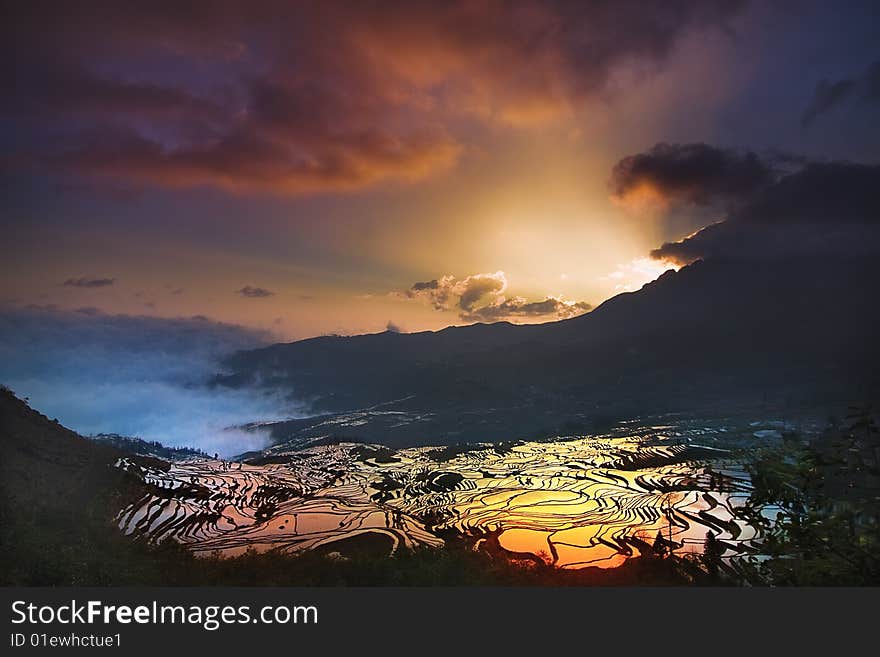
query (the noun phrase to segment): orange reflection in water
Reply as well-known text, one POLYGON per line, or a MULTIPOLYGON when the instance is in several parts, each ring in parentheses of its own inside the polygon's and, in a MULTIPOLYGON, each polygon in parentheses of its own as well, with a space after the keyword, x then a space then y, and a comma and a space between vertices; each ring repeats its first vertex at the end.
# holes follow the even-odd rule
POLYGON ((681 551, 700 551, 709 530, 732 549, 747 548, 759 538, 755 530, 735 517, 732 510, 747 496, 748 482, 744 475, 720 477, 710 471, 691 446, 631 436, 521 442, 505 452, 485 445, 438 463, 435 448, 400 449, 390 463, 363 454, 364 446, 345 444, 316 447, 290 453, 289 461, 283 464, 230 466, 208 459, 176 463, 166 472, 145 469, 123 460, 119 466, 138 471, 148 483, 164 490, 162 494, 149 495, 119 513, 119 525, 127 533, 147 534, 152 541, 178 540, 199 555, 218 551, 230 555, 249 549, 294 552, 309 549, 331 550, 347 541, 372 541, 393 551, 402 546, 443 546, 438 530, 452 530, 475 538, 493 536, 504 551, 534 555, 563 568, 614 567, 652 547, 658 535, 681 551))

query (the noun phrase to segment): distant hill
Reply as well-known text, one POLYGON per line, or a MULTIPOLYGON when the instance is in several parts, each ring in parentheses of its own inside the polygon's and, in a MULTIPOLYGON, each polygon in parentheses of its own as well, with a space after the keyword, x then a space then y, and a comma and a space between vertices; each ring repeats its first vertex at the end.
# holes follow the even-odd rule
MULTIPOLYGON (((378 407, 371 413, 382 422, 358 420, 328 432, 395 445, 508 439, 594 426, 610 419, 668 412, 726 412, 741 406, 819 406, 873 398, 880 387, 878 332, 880 325, 876 289, 880 265, 873 258, 825 260, 805 259, 776 262, 699 261, 676 272, 671 270, 639 291, 618 295, 582 317, 538 325, 484 324, 411 334, 385 333, 348 337, 322 337, 237 353, 225 362, 231 373, 216 377, 215 385, 267 387, 287 391, 291 398, 310 402, 315 412, 330 415, 378 407), (406 413, 413 421, 390 423, 388 412, 406 413)), ((275 440, 287 439, 310 422, 301 420, 275 426, 275 440)), ((310 437, 328 436, 326 418, 322 428, 306 429, 310 437)))
POLYGON ((91 440, 100 444, 108 445, 128 454, 138 454, 172 461, 203 457, 208 457, 207 453, 198 449, 186 447, 168 447, 157 441, 147 441, 139 438, 106 433, 90 436, 91 440))

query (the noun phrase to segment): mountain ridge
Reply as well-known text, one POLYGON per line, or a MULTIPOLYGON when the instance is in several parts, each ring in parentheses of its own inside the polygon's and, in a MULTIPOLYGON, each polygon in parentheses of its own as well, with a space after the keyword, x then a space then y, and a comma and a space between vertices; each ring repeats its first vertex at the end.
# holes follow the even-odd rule
MULTIPOLYGON (((308 402, 316 415, 357 411, 398 400, 389 410, 434 416, 417 433, 407 432, 401 443, 518 438, 567 422, 589 422, 608 413, 619 417, 686 410, 718 404, 800 401, 840 402, 876 394, 878 350, 875 338, 880 318, 869 281, 878 279, 878 266, 871 258, 818 261, 811 259, 764 262, 705 260, 663 275, 637 292, 616 295, 585 316, 537 325, 483 324, 410 334, 382 333, 345 337, 323 337, 240 352, 225 361, 232 374, 215 378, 216 385, 253 386, 284 391, 293 399, 308 402), (463 429, 462 418, 471 416, 476 425, 463 429)), ((348 437, 376 439, 361 428, 348 437)))

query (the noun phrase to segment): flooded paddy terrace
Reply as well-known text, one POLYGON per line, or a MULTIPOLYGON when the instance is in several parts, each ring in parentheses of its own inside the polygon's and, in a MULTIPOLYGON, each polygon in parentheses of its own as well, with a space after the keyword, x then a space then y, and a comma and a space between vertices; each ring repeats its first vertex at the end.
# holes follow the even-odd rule
MULTIPOLYGON (((249 463, 203 459, 173 462, 167 471, 141 467, 124 458, 117 465, 141 476, 150 493, 118 514, 119 527, 127 534, 142 535, 155 542, 175 539, 197 554, 237 555, 248 549, 290 552, 313 549, 330 554, 366 549, 392 552, 400 547, 443 546, 443 536, 465 536, 477 549, 486 540, 514 557, 540 559, 564 568, 614 567, 652 547, 658 535, 675 545, 676 552, 701 552, 708 532, 721 541, 727 556, 756 552, 760 538, 757 530, 735 516, 734 510, 749 498, 749 477, 719 443, 717 430, 681 429, 669 426, 636 427, 624 425, 607 435, 450 448, 417 447, 393 451, 380 446, 346 443, 292 449, 279 445, 249 463)), ((752 437, 765 443, 766 436, 752 437)))

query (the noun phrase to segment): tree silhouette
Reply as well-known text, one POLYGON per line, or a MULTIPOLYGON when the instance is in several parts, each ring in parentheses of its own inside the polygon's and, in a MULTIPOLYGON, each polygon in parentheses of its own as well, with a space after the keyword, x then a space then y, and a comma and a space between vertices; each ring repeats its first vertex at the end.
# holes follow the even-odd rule
POLYGON ((708 574, 713 577, 717 577, 722 563, 721 558, 725 550, 723 544, 718 540, 713 532, 710 531, 706 533, 704 545, 703 562, 706 567, 708 574))

